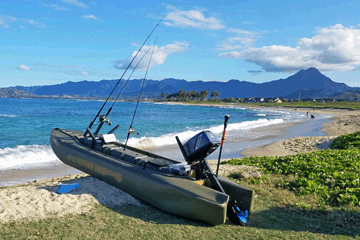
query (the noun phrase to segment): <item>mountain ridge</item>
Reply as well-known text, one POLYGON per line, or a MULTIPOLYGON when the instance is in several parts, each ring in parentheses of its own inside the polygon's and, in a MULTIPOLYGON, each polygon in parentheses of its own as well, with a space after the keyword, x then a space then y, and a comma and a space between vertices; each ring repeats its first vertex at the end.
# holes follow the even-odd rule
MULTIPOLYGON (((338 83, 333 81, 315 68, 310 68, 306 70, 301 70, 289 77, 262 83, 254 83, 247 81, 241 81, 236 79, 232 79, 225 82, 215 81, 205 81, 201 80, 193 81, 187 81, 183 79, 166 78, 162 80, 155 80, 147 79, 144 85, 143 96, 154 97, 159 97, 163 91, 168 94, 172 94, 178 92, 181 88, 185 91, 201 91, 206 90, 210 93, 215 90, 219 92, 221 98, 233 97, 234 98, 259 97, 267 98, 272 97, 283 97, 285 96, 297 98, 299 91, 307 92, 310 97, 323 97, 358 89, 347 86, 345 83, 338 83), (310 88, 315 95, 311 96, 310 88)), ((33 94, 40 95, 77 95, 89 97, 107 97, 116 85, 118 80, 103 80, 97 81, 89 81, 85 80, 78 82, 69 81, 64 83, 54 85, 34 86, 19 86, 11 87, 19 90, 33 94)), ((133 79, 128 82, 122 94, 122 98, 138 96, 141 85, 142 79, 133 79)), ((117 95, 118 89, 113 93, 117 95)))

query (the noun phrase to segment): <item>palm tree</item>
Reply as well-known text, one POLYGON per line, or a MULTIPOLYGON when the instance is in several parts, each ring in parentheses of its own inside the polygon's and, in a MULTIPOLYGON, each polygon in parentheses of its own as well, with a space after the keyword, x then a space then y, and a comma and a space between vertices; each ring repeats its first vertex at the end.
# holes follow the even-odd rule
POLYGON ((203 90, 202 92, 201 90, 200 96, 202 100, 206 99, 208 96, 208 91, 207 90, 203 90))
POLYGON ((220 93, 218 91, 214 90, 211 94, 211 96, 210 94, 211 98, 216 98, 220 96, 220 93))
POLYGON ((164 92, 161 93, 161 98, 163 99, 168 95, 164 92))

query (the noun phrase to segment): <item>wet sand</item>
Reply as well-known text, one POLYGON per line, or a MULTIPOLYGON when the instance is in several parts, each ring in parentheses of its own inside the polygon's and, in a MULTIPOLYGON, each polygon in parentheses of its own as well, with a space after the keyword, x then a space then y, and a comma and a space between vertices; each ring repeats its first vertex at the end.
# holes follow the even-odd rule
POLYGON ((63 162, 59 161, 56 163, 46 166, 34 168, 27 168, 26 170, 22 169, 16 169, 2 170, 0 177, 0 186, 8 186, 35 181, 47 179, 62 176, 73 174, 79 174, 83 172, 67 165, 62 163, 63 162))

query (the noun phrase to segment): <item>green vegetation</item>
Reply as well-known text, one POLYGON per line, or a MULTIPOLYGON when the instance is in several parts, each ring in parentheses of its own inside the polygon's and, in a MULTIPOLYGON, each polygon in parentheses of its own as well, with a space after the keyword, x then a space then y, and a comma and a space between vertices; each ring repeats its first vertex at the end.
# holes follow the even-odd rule
POLYGON ((360 206, 360 151, 358 147, 360 146, 360 131, 355 133, 341 136, 332 143, 332 149, 325 150, 291 156, 261 157, 252 157, 240 159, 233 159, 222 164, 245 165, 256 166, 261 168, 265 174, 279 174, 287 176, 292 175, 293 177, 289 180, 281 180, 277 186, 289 189, 298 195, 303 195, 314 194, 317 199, 316 208, 324 210, 328 207, 346 205, 350 204, 356 206, 360 206))
POLYGON ((360 148, 360 132, 356 132, 354 133, 340 136, 334 140, 331 146, 332 148, 341 149, 356 149, 360 148))
POLYGON ((208 91, 206 90, 204 90, 200 92, 195 91, 195 90, 187 92, 182 89, 180 89, 178 93, 171 94, 167 94, 164 92, 162 92, 161 97, 162 100, 171 100, 187 102, 188 101, 201 101, 207 98, 208 96, 208 91))
POLYGON ((206 90, 199 92, 195 91, 195 90, 187 92, 181 89, 178 93, 170 94, 166 94, 164 91, 161 95, 161 101, 178 101, 185 102, 193 104, 205 104, 224 103, 229 104, 227 103, 237 104, 246 107, 279 107, 302 108, 324 109, 329 108, 343 109, 356 110, 360 109, 360 102, 339 101, 325 102, 303 101, 290 102, 286 99, 281 99, 282 103, 277 103, 272 100, 274 99, 268 99, 262 103, 246 103, 244 98, 234 98, 230 97, 226 98, 219 98, 220 93, 216 91, 211 92, 210 97, 212 97, 208 99, 209 94, 206 90))
POLYGON ((325 210, 327 205, 332 206, 337 206, 351 203, 360 206, 360 185, 359 181, 360 175, 360 152, 357 150, 324 150, 320 151, 292 156, 276 157, 251 157, 247 158, 230 160, 227 164, 258 166, 262 168, 264 173, 273 174, 294 175, 294 178, 289 181, 282 181, 277 184, 280 186, 286 188, 300 195, 315 194, 318 200, 316 206, 325 210))

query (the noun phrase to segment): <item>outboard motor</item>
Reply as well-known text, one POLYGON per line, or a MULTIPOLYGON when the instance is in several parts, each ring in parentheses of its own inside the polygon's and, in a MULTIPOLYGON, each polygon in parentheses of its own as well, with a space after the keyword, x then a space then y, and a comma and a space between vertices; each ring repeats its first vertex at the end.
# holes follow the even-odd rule
MULTIPOLYGON (((220 146, 220 142, 216 138, 212 132, 208 131, 202 131, 190 139, 184 144, 182 144, 177 136, 175 137, 177 141, 183 155, 187 163, 197 166, 200 170, 201 174, 204 177, 209 179, 213 187, 217 190, 226 194, 224 190, 213 172, 206 159, 206 157, 216 150, 220 146)), ((238 206, 236 201, 230 199, 228 203, 227 212, 229 220, 235 224, 244 226, 247 221, 246 219, 248 214, 248 211, 242 212, 238 206)))

